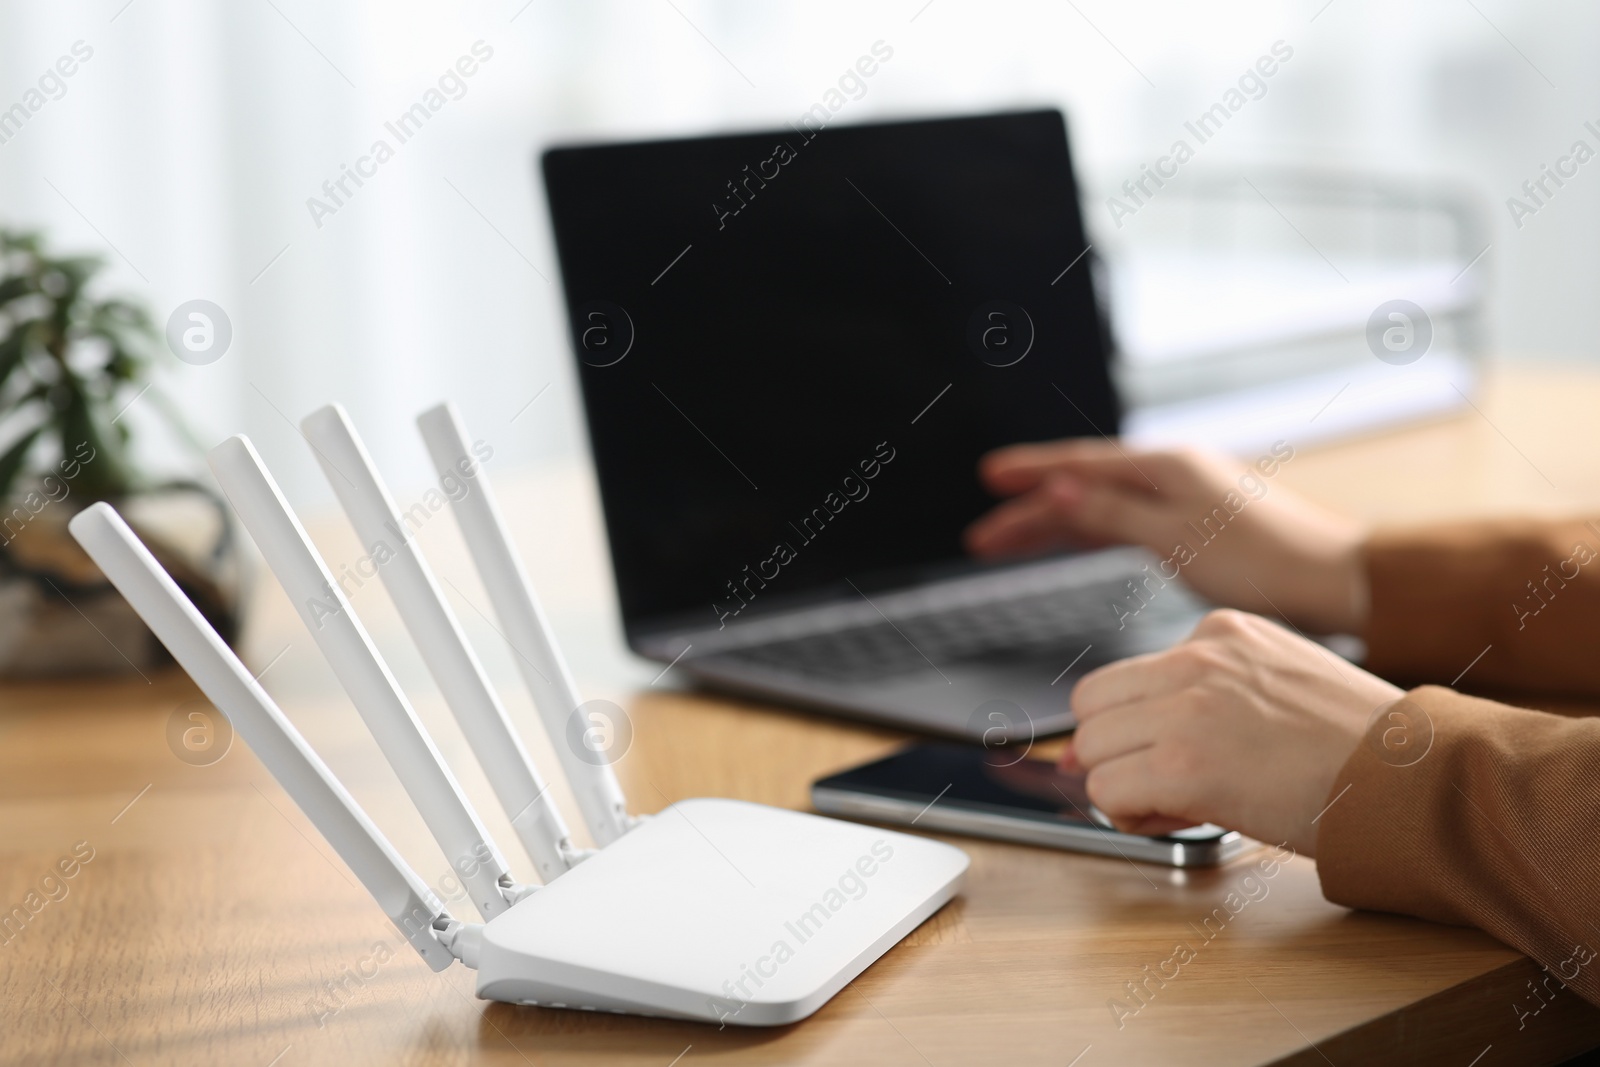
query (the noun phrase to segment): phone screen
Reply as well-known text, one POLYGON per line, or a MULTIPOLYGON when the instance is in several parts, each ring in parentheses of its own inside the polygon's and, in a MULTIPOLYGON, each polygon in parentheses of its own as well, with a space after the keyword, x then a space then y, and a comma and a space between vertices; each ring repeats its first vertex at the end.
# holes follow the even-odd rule
POLYGON ((1099 828, 1105 827, 1094 819, 1083 772, 1063 772, 1050 761, 1027 757, 1021 748, 988 748, 950 744, 918 744, 875 762, 817 781, 817 787, 921 801, 985 809, 1011 815, 1025 814, 1047 820, 1099 828))

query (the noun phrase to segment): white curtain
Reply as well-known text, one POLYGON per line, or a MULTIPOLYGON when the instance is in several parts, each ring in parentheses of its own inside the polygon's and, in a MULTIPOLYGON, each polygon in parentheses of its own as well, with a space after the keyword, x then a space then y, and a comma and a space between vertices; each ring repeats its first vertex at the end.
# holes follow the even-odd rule
POLYGON ((535 164, 537 150, 555 141, 762 127, 800 115, 880 40, 894 52, 839 121, 1041 104, 1066 108, 1086 179, 1108 178, 1152 156, 1276 39, 1295 48, 1295 62, 1198 165, 1294 162, 1458 177, 1481 190, 1497 228, 1487 267, 1499 284, 1498 342, 1515 352, 1591 358, 1600 317, 1600 162, 1592 162, 1520 230, 1512 226, 1503 201, 1560 154, 1600 116, 1599 69, 1586 54, 1600 24, 1592 5, 1443 0, 1264 0, 1226 5, 1100 0, 896 0, 892 3, 659 0, 319 4, 306 0, 111 0, 50 4, 0 3, 0 110, 21 105, 26 115, 0 127, 0 225, 44 229, 60 250, 102 250, 111 261, 109 284, 149 303, 159 323, 181 302, 202 297, 223 306, 233 325, 232 349, 216 363, 194 367, 161 352, 157 372, 209 442, 239 430, 254 436, 295 498, 317 499, 323 484, 290 423, 330 398, 346 403, 397 482, 425 471, 411 416, 443 396, 457 400, 473 428, 510 464, 571 456, 581 447, 557 275, 535 164), (438 88, 441 105, 403 145, 384 127, 438 88), (372 172, 359 187, 348 178, 335 213, 313 212, 307 202, 357 165, 372 172), (362 162, 380 138, 394 149, 393 159, 362 162))

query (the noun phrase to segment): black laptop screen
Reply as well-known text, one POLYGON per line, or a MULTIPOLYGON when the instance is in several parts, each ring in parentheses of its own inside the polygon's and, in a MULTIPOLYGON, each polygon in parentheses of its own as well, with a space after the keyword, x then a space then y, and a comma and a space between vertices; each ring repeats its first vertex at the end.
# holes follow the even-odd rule
POLYGON ((1001 444, 1117 430, 1118 414, 1097 314, 1064 125, 1058 112, 1037 112, 674 141, 552 149, 543 162, 584 401, 624 619, 632 636, 661 625, 732 625, 781 602, 894 584, 960 562, 962 528, 994 503, 975 478, 978 457, 1001 444))

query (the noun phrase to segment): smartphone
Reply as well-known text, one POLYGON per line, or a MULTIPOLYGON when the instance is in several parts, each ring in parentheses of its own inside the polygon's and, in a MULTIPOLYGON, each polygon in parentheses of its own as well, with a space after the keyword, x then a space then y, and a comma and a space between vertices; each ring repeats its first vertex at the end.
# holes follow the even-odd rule
POLYGON ((1062 772, 1051 762, 1027 757, 1014 747, 987 747, 942 743, 914 744, 886 758, 817 780, 812 786, 812 804, 822 813, 1096 854, 1179 867, 1216 866, 1260 845, 1238 833, 1205 823, 1156 837, 1119 833, 1088 799, 1084 772, 1062 772))

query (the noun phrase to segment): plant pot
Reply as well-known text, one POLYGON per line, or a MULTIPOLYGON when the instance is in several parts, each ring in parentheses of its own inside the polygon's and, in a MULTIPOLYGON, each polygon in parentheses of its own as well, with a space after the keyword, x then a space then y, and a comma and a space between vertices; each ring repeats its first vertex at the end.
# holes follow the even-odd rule
MULTIPOLYGON (((12 678, 145 672, 170 660, 164 649, 71 537, 67 521, 90 501, 78 498, 52 500, 37 491, 24 491, 6 502, 0 514, 0 677, 12 678)), ((226 507, 216 495, 198 483, 174 482, 111 501, 213 627, 231 645, 237 637, 241 615, 242 559, 226 507)))

